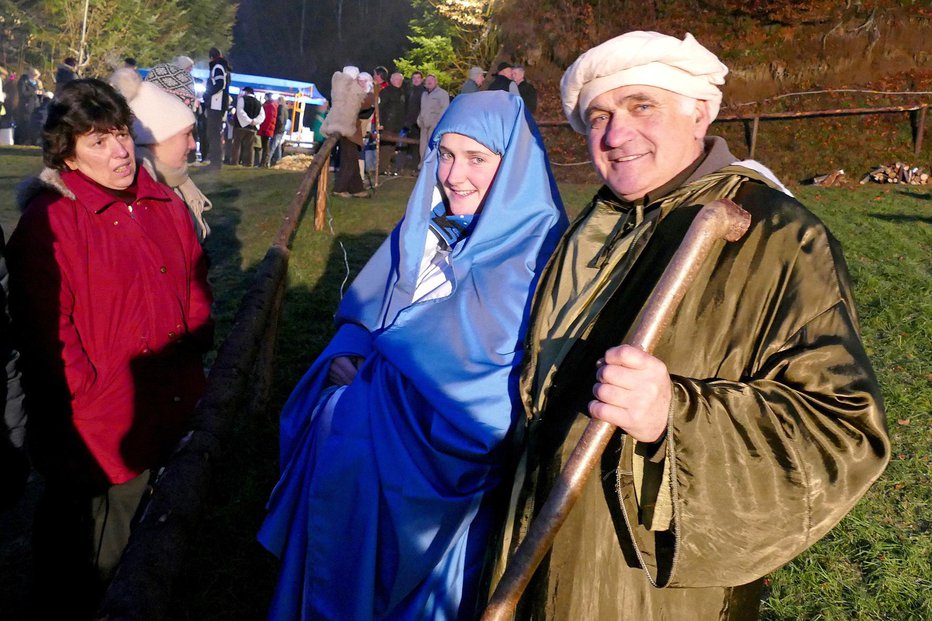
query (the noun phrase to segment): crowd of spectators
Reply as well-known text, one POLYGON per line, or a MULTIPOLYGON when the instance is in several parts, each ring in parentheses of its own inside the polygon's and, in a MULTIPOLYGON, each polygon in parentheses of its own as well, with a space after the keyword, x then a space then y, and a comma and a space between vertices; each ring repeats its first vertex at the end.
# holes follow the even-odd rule
MULTIPOLYGON (((360 171, 360 183, 367 179, 370 190, 377 185, 376 178, 416 174, 425 153, 430 136, 454 96, 489 90, 504 90, 522 98, 528 110, 533 114, 537 107, 537 91, 525 77, 525 67, 501 61, 491 77, 480 66, 472 66, 467 73, 467 78, 457 92, 450 92, 440 85, 437 75, 416 70, 406 77, 401 71, 390 72, 385 66, 377 66, 372 73, 372 82, 376 103, 376 112, 363 120, 362 145, 358 145, 363 165, 360 171)), ((352 188, 339 183, 338 196, 366 197, 370 194, 354 181, 352 188)), ((336 170, 350 147, 346 144, 338 144, 336 151, 336 170)), ((355 177, 352 162, 344 174, 355 177)), ((344 67, 356 76, 356 67, 344 67)), ((348 161, 357 162, 351 153, 348 161)))
MULTIPOLYGON (((377 100, 377 111, 369 117, 370 125, 362 127, 359 161, 364 163, 360 175, 394 176, 417 173, 423 154, 426 140, 453 96, 486 90, 504 90, 521 97, 532 114, 537 110, 537 94, 521 66, 502 61, 490 77, 482 67, 474 66, 468 70, 466 79, 457 92, 450 92, 439 85, 437 76, 416 71, 408 75, 379 66, 372 71, 372 91, 377 100)), ((187 79, 178 81, 192 92, 185 101, 195 115, 194 148, 188 157, 190 165, 219 169, 222 164, 263 168, 274 166, 282 158, 285 139, 296 121, 295 104, 274 92, 256 93, 249 87, 243 88, 237 96, 231 95, 232 67, 218 48, 210 48, 208 74, 201 94, 196 95, 193 87, 196 81, 190 76, 195 63, 188 56, 180 56, 158 67, 172 66, 175 73, 188 75, 187 79)), ((0 80, 4 84, 0 101, 0 130, 6 129, 6 144, 40 145, 41 131, 52 96, 81 73, 77 59, 68 56, 56 67, 52 89, 44 87, 38 68, 28 68, 19 75, 0 67, 0 80)), ((306 105, 302 122, 311 131, 314 149, 324 140, 318 129, 328 110, 328 104, 306 105)), ((127 57, 121 60, 121 68, 138 71, 136 58, 127 57)), ((340 150, 338 146, 335 161, 340 162, 340 150)), ((158 78, 174 80, 178 75, 158 78)))

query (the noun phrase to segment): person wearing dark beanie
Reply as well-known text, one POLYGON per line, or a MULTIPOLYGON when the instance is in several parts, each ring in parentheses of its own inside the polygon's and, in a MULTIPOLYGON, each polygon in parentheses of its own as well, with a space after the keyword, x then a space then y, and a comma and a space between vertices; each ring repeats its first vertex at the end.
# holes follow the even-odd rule
POLYGON ((223 157, 222 142, 223 119, 229 104, 229 88, 231 80, 231 67, 218 48, 212 47, 209 51, 210 60, 208 77, 203 101, 207 119, 207 144, 206 154, 202 152, 202 161, 208 161, 205 157, 209 159, 209 167, 216 170, 220 169, 223 157))
POLYGON ((500 90, 505 91, 517 96, 521 96, 517 85, 512 78, 512 64, 502 61, 497 67, 496 73, 487 90, 500 90))

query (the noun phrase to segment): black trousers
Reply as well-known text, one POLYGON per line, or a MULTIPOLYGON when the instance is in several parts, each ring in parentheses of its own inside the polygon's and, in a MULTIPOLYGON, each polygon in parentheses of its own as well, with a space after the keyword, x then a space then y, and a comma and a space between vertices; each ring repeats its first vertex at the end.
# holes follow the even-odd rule
POLYGON ((34 579, 32 601, 36 619, 58 619, 64 602, 75 621, 92 618, 128 542, 132 524, 149 491, 150 475, 148 470, 132 480, 100 490, 89 491, 68 481, 49 480, 37 506, 33 531, 34 579))
POLYGON ((233 142, 230 163, 234 165, 243 165, 249 167, 254 166, 254 147, 257 131, 255 127, 247 128, 241 128, 235 127, 233 131, 233 142))
POLYGON ((221 110, 207 110, 207 150, 211 168, 221 168, 223 158, 222 141, 222 135, 224 112, 221 110))

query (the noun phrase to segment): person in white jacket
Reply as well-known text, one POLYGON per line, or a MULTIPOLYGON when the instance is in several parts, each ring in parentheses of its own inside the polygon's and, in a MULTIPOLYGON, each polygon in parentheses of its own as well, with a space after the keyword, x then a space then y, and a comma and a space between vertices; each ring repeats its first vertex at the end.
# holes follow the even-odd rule
POLYGON ((426 89, 421 96, 421 107, 417 122, 420 132, 420 157, 423 161, 432 132, 450 103, 448 92, 439 87, 436 76, 431 74, 426 77, 425 84, 426 89))
POLYGON ((231 157, 231 165, 237 165, 242 164, 248 167, 254 167, 254 146, 257 133, 259 127, 265 119, 265 112, 259 100, 255 97, 253 89, 247 86, 243 88, 242 92, 237 100, 233 126, 233 141, 231 157))

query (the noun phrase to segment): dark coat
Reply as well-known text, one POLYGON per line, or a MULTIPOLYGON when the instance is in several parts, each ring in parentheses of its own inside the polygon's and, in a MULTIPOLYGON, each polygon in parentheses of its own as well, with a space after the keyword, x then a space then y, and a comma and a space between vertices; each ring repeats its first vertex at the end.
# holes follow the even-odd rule
POLYGON ((19 104, 17 110, 19 123, 28 123, 32 114, 39 105, 38 96, 38 82, 30 80, 25 73, 20 78, 17 84, 19 99, 19 104))
POLYGON ((536 112, 538 101, 536 88, 526 80, 523 80, 518 86, 519 93, 524 102, 527 109, 533 114, 536 112))
POLYGON ((229 87, 231 80, 231 69, 229 64, 225 58, 221 57, 210 61, 209 70, 209 76, 205 84, 204 100, 204 105, 207 110, 215 110, 226 111, 229 105, 229 87))
POLYGON ((404 124, 410 131, 417 131, 418 127, 417 120, 420 113, 421 99, 421 95, 426 91, 426 87, 422 84, 418 86, 409 86, 407 91, 406 110, 404 124))
POLYGON ((388 83, 379 93, 379 117, 380 123, 386 132, 399 133, 402 128, 405 124, 405 117, 407 101, 403 90, 388 83))
POLYGON ((501 74, 496 74, 488 85, 487 90, 500 90, 508 92, 511 92, 511 85, 513 84, 513 80, 501 74))
POLYGON ((73 80, 77 78, 76 72, 75 68, 65 63, 60 63, 56 69, 55 78, 55 90, 56 94, 60 91, 61 87, 73 80))
POLYGON ((289 113, 287 105, 285 105, 284 101, 280 101, 277 111, 276 118, 276 122, 274 128, 273 135, 284 134, 286 130, 286 124, 288 119, 289 113))
POLYGON ((0 511, 12 506, 23 492, 29 471, 29 466, 25 451, 25 433, 26 415, 23 405, 22 390, 18 365, 18 353, 12 348, 10 323, 7 311, 8 277, 6 264, 3 254, 3 232, 0 228, 0 364, 6 363, 6 382, 0 377, 0 402, 5 404, 3 420, 4 425, 3 432, 0 436, 0 511))

